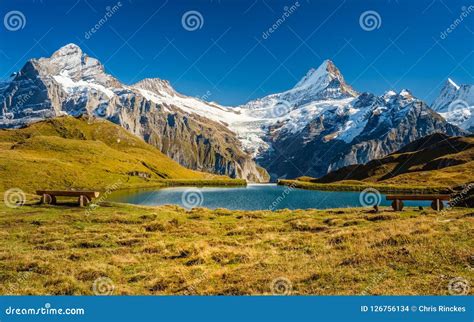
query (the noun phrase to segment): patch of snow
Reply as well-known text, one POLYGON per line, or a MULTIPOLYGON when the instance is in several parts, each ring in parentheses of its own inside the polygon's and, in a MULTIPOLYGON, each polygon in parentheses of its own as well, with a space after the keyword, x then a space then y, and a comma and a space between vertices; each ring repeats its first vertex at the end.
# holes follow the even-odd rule
POLYGON ((449 77, 447 81, 458 90, 460 87, 450 78, 449 77))
POLYGON ((474 122, 474 85, 458 85, 449 78, 438 96, 430 107, 437 112, 449 122, 462 128, 467 130, 472 129, 474 122))
POLYGON ((61 84, 65 91, 69 93, 81 92, 85 90, 93 89, 99 91, 103 93, 110 99, 115 95, 112 90, 102 85, 82 80, 76 81, 73 80, 67 76, 67 71, 61 73, 61 75, 57 75, 53 76, 54 80, 61 84))

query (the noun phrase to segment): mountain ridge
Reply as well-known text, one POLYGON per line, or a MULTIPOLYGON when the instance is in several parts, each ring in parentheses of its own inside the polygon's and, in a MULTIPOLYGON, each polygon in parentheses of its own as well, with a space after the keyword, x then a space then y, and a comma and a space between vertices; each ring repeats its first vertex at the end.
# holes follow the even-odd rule
POLYGON ((350 164, 361 163, 386 155, 423 136, 438 132, 454 135, 462 135, 467 133, 446 121, 406 89, 396 93, 390 90, 380 97, 370 93, 359 93, 346 83, 340 71, 331 60, 325 60, 318 68, 309 70, 294 87, 284 92, 272 94, 236 107, 228 107, 187 96, 177 92, 168 81, 155 78, 142 80, 132 85, 125 85, 106 73, 103 65, 97 60, 86 55, 77 45, 68 44, 55 52, 51 57, 30 60, 0 94, 3 99, 3 107, 0 114, 0 127, 16 126, 36 120, 68 114, 75 116, 86 114, 105 118, 119 125, 153 145, 184 166, 201 171, 223 174, 258 182, 268 180, 267 176, 254 161, 270 172, 273 179, 295 177, 303 174, 317 176, 350 164))
MULTIPOLYGON (((77 116, 85 114, 104 118, 122 126, 130 132, 157 147, 164 153, 186 167, 200 171, 218 173, 257 182, 266 181, 266 173, 259 168, 248 154, 242 150, 240 143, 225 125, 196 116, 190 117, 185 106, 197 104, 196 99, 178 95, 166 81, 160 81, 161 87, 157 86, 158 80, 146 81, 130 86, 122 84, 115 78, 105 73, 104 67, 97 59, 88 57, 77 45, 69 44, 57 50, 50 58, 30 59, 0 94, 3 102, 0 117, 0 127, 16 127, 47 118, 68 115, 77 116), (145 82, 159 92, 159 96, 139 87, 145 87, 145 82), (180 100, 178 104, 169 98, 180 100)), ((207 106, 204 102, 198 103, 207 106)))
POLYGON ((364 164, 346 166, 319 178, 313 179, 305 178, 305 181, 316 183, 333 183, 356 180, 368 183, 377 183, 405 185, 409 184, 429 186, 443 185, 455 187, 467 184, 474 178, 474 136, 454 137, 439 133, 435 133, 416 140, 406 145, 401 149, 382 158, 372 160, 364 164))
POLYGON ((232 181, 225 177, 196 171, 184 168, 152 146, 115 124, 101 118, 64 116, 37 122, 18 129, 0 129, 0 168, 2 173, 0 180, 0 191, 5 191, 15 186, 27 192, 34 193, 35 189, 78 189, 107 190, 110 184, 114 189, 162 186, 171 181, 184 180, 191 182, 205 184, 212 181, 216 184, 239 184, 236 180, 232 181))
POLYGON ((474 132, 474 85, 468 85, 466 84, 458 85, 449 77, 440 93, 431 106, 433 110, 441 114, 448 121, 470 132, 474 132))

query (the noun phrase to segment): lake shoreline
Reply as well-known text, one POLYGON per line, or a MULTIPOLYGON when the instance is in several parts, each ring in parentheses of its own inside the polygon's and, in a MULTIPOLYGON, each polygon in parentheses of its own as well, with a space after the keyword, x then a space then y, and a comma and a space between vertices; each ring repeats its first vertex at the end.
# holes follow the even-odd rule
POLYGON ((378 184, 374 184, 363 182, 356 184, 319 183, 315 183, 306 181, 279 179, 277 185, 293 187, 294 188, 309 190, 332 191, 350 191, 357 192, 362 191, 368 188, 372 188, 376 189, 381 193, 402 193, 425 194, 441 193, 448 194, 454 193, 452 189, 448 187, 433 187, 401 186, 378 184))
MULTIPOLYGON (((149 206, 176 205, 186 208, 199 207, 211 209, 228 209, 234 211, 259 211, 288 209, 292 210, 317 209, 328 209, 362 207, 370 208, 376 204, 380 206, 390 206, 391 201, 387 201, 385 194, 370 190, 367 194, 359 191, 341 190, 329 190, 299 189, 298 187, 273 184, 249 184, 245 186, 172 186, 155 188, 116 190, 109 194, 106 200, 126 204, 149 206), (366 194, 372 200, 366 201, 366 194)), ((407 201, 405 205, 415 207, 429 207, 429 201, 407 201)))

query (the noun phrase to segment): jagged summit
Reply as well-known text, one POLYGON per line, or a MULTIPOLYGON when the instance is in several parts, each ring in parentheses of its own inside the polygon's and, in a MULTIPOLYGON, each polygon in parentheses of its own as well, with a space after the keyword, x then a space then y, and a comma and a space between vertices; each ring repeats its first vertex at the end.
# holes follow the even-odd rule
POLYGON ((458 85, 452 80, 448 78, 439 95, 434 101, 431 108, 441 114, 447 121, 471 132, 474 132, 474 85, 458 85))
POLYGON ((313 93, 321 92, 322 96, 334 97, 339 96, 357 96, 358 94, 351 86, 346 83, 342 74, 332 61, 327 59, 316 69, 312 68, 307 73, 294 87, 293 90, 307 90, 313 93))
POLYGON ((294 87, 294 88, 310 86, 320 82, 325 81, 336 78, 342 79, 343 81, 342 75, 339 70, 334 64, 331 60, 327 59, 317 68, 311 68, 307 73, 294 87))
POLYGON ((70 43, 60 48, 55 52, 53 54, 51 57, 51 58, 55 58, 65 56, 73 56, 78 55, 82 56, 83 54, 83 52, 81 48, 77 45, 73 43, 70 43))
POLYGON ((459 86, 450 78, 448 78, 446 82, 445 87, 448 86, 452 86, 457 89, 459 89, 459 86))
POLYGON ((29 60, 22 69, 20 73, 23 76, 34 78, 39 74, 45 77, 60 77, 67 82, 77 82, 81 81, 92 82, 105 86, 114 87, 119 86, 119 82, 111 76, 106 74, 104 66, 96 59, 91 57, 84 53, 80 47, 72 43, 64 46, 57 50, 49 57, 29 60))
POLYGON ((468 106, 469 105, 474 105, 474 85, 458 85, 450 78, 448 78, 441 90, 439 95, 434 101, 431 107, 434 110, 440 112, 446 112, 453 101, 457 100, 461 100, 460 104, 468 106))
POLYGON ((132 85, 135 88, 147 90, 158 94, 165 95, 173 96, 177 95, 177 93, 171 85, 169 81, 160 79, 161 78, 146 78, 132 85))
MULTIPOLYGON (((358 94, 346 82, 342 74, 331 60, 324 60, 319 67, 311 70, 291 89, 252 101, 243 106, 227 107, 180 94, 174 90, 168 81, 156 78, 145 79, 133 85, 124 85, 107 73, 97 59, 90 57, 74 44, 67 44, 47 58, 33 59, 6 84, 0 84, 0 127, 16 127, 38 120, 66 114, 76 116, 86 114, 108 119, 122 126, 135 135, 158 147, 169 156, 189 168, 244 178, 254 181, 262 181, 264 176, 258 169, 252 157, 277 177, 294 177, 300 175, 300 169, 312 176, 318 176, 342 166, 367 161, 394 151, 410 141, 435 132, 457 135, 464 133, 450 124, 407 91, 388 92, 382 97, 369 93, 358 94), (290 156, 297 169, 285 162, 272 162, 279 157, 274 151, 281 151, 290 156), (336 145, 329 156, 319 159, 333 142, 336 145)), ((458 90, 451 80, 448 90, 471 103, 473 86, 461 85, 458 90)), ((460 109, 459 117, 452 120, 470 129, 466 116, 474 114, 470 109, 460 109)), ((452 102, 452 94, 445 104, 452 102)))

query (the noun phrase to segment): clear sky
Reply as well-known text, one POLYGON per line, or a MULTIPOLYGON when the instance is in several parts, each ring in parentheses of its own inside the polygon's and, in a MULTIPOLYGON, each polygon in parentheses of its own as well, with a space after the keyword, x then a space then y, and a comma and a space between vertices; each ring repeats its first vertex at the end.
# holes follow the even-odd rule
POLYGON ((316 67, 325 59, 332 59, 355 90, 381 94, 387 90, 408 88, 417 96, 431 103, 448 76, 459 84, 474 83, 474 7, 469 7, 469 1, 445 0, 345 0, 319 1, 315 0, 283 1, 273 0, 193 0, 121 0, 120 4, 115 0, 1 0, 0 5, 0 17, 3 23, 0 27, 0 79, 20 69, 29 58, 48 56, 61 46, 72 42, 82 47, 85 52, 101 61, 108 71, 127 85, 146 77, 156 77, 169 80, 179 92, 228 105, 240 104, 252 99, 291 88, 311 68, 316 67), (5 18, 11 11, 20 11, 20 27, 5 18), (197 26, 192 24, 193 16, 183 23, 183 16, 190 11, 197 11, 197 26), (368 20, 360 21, 361 15, 368 11, 376 11, 368 14, 368 20), (105 23, 99 23, 108 11, 112 13, 105 23), (371 14, 374 19, 375 25, 370 24, 371 14), (272 33, 267 30, 277 24, 272 33), (463 14, 462 21, 455 23, 463 14), (446 31, 455 22, 454 28, 446 31))

